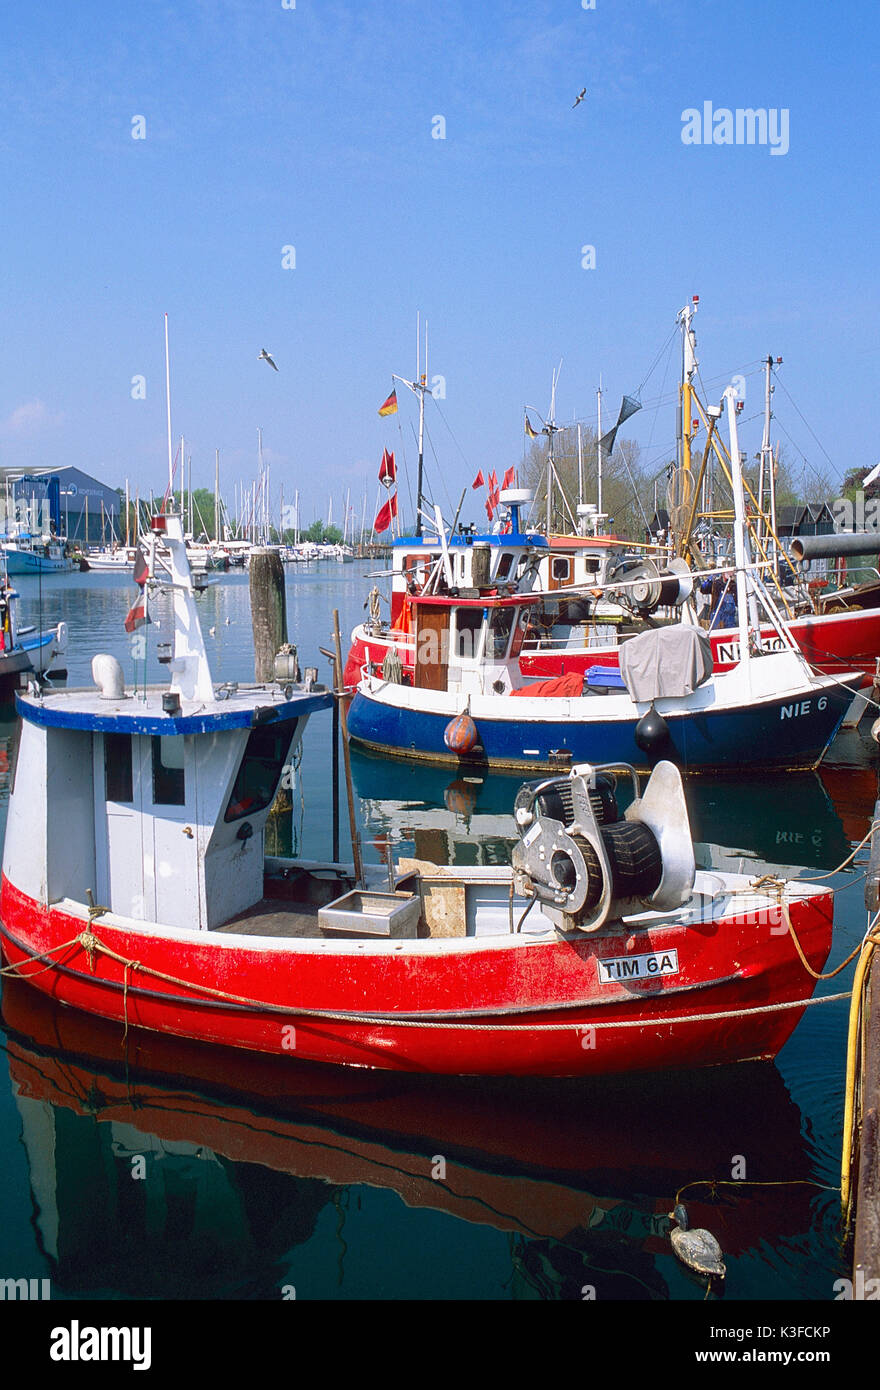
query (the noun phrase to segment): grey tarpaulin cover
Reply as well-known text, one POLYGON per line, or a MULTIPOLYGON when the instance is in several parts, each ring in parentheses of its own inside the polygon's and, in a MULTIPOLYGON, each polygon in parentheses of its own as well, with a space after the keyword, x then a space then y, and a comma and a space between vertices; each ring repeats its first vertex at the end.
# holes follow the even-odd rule
POLYGON ((637 702, 690 694, 708 679, 713 669, 711 644, 707 633, 690 625, 675 624, 647 631, 624 642, 620 650, 620 666, 621 674, 631 698, 637 702))

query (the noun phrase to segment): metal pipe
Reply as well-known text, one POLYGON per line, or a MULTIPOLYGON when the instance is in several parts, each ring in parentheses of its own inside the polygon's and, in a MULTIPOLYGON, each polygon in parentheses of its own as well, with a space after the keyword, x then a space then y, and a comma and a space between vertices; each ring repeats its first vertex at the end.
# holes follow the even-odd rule
POLYGON ((798 561, 854 555, 875 555, 880 553, 880 532, 848 532, 817 536, 804 536, 793 539, 790 549, 792 557, 798 561))

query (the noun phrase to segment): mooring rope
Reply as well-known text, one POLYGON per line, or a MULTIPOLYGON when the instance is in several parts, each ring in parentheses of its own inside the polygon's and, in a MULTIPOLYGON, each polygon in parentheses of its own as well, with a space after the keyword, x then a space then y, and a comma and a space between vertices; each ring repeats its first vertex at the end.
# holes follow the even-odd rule
MULTIPOLYGON (((569 1023, 565 1022, 523 1024, 474 1022, 464 1017, 456 1021, 401 1018, 391 1014, 375 1014, 314 1009, 291 1004, 282 1005, 233 994, 198 982, 185 980, 119 954, 90 932, 83 932, 66 945, 79 944, 90 956, 99 951, 124 967, 124 994, 127 1026, 128 971, 139 971, 154 978, 228 1002, 245 1005, 251 1009, 328 1021, 378 1026, 429 1028, 443 1030, 466 1028, 473 1031, 507 1033, 522 1032, 556 1032, 668 1026, 688 1023, 730 1020, 843 1000, 851 997, 851 991, 735 1010, 645 1019, 569 1023)), ((25 980, 34 977, 21 973, 20 967, 42 957, 35 956, 6 969, 6 973, 15 973, 25 980)), ((594 1001, 587 1000, 578 1004, 565 1002, 565 1007, 590 1007, 594 1001)), ((535 1006, 535 1011, 552 1010, 555 1005, 535 1006)))

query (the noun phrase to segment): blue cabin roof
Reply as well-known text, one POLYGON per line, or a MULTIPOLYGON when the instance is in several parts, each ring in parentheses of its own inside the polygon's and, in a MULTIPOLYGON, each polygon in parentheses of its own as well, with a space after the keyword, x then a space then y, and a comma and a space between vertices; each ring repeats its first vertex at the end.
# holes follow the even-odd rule
POLYGON ((190 714, 169 715, 162 712, 161 698, 167 688, 148 689, 148 700, 128 698, 106 700, 96 690, 68 691, 55 695, 34 696, 18 694, 16 698, 17 711, 22 718, 38 726, 100 732, 166 736, 204 734, 235 729, 247 729, 271 723, 290 722, 333 705, 332 691, 319 687, 310 691, 297 693, 289 699, 266 689, 236 692, 190 714))
MULTIPOLYGON (((534 533, 508 532, 510 533, 495 533, 457 534, 449 539, 447 543, 450 548, 468 548, 478 544, 486 544, 498 548, 548 548, 548 542, 542 534, 534 533)), ((402 537, 392 541, 392 549, 402 548, 410 552, 417 547, 439 550, 441 542, 436 536, 402 537)))

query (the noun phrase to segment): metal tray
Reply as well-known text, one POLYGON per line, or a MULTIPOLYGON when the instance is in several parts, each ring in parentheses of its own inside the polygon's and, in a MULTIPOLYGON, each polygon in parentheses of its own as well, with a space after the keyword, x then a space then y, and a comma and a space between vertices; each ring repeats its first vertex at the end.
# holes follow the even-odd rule
POLYGON ((319 909, 318 922, 321 930, 399 938, 416 938, 420 913, 420 898, 418 894, 364 890, 354 890, 319 909))

